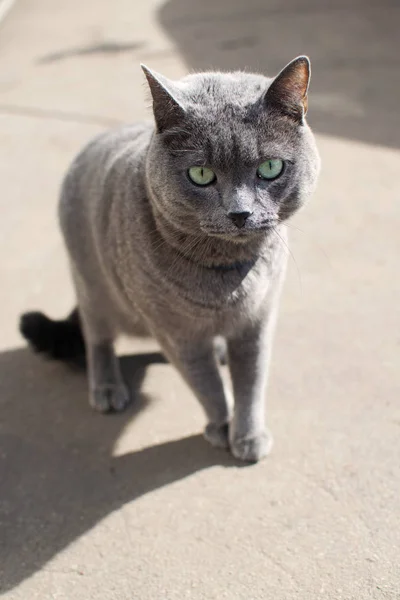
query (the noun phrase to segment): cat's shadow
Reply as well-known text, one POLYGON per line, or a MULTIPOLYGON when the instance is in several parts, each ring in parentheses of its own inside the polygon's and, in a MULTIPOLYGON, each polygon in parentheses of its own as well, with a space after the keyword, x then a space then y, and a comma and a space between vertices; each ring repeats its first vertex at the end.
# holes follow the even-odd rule
MULTIPOLYGON (((397 16, 395 3, 389 2, 384 10, 377 8, 371 0, 360 0, 356 2, 307 2, 303 0, 210 0, 166 0, 158 10, 158 20, 189 70, 236 70, 257 71, 271 76, 279 72, 287 62, 300 54, 308 54, 312 62, 312 76, 308 120, 316 132, 374 144, 381 144, 397 148, 400 144, 397 107, 400 92, 397 16)), ((164 75, 171 75, 166 67, 164 75)), ((147 62, 152 66, 150 57, 147 62)))
POLYGON ((73 372, 59 364, 44 361, 33 355, 25 348, 0 353, 0 593, 10 589, 35 572, 56 554, 110 513, 125 503, 195 472, 219 464, 230 466, 235 464, 229 454, 209 447, 200 434, 171 441, 122 456, 112 457, 112 450, 124 426, 146 407, 149 400, 139 392, 147 365, 165 361, 159 353, 137 355, 122 358, 122 367, 126 378, 133 376, 132 383, 136 391, 132 407, 125 414, 105 416, 96 414, 88 408, 85 376, 84 372, 73 372))

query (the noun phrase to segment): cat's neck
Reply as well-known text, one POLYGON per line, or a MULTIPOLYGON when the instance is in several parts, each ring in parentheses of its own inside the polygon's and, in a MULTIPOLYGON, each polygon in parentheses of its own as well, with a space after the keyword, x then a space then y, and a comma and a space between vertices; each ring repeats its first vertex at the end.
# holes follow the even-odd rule
POLYGON ((244 241, 234 241, 220 237, 212 237, 198 230, 195 224, 187 223, 189 231, 184 231, 170 223, 160 212, 154 215, 155 224, 154 235, 160 238, 160 248, 166 244, 177 254, 189 261, 206 268, 221 270, 228 270, 244 265, 254 263, 260 255, 268 241, 268 234, 252 237, 244 241))

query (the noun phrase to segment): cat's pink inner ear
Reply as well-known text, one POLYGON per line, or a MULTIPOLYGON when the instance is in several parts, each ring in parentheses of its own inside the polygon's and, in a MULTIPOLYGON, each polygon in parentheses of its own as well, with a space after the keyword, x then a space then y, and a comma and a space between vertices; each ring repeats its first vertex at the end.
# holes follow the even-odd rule
POLYGON ((273 81, 266 93, 266 98, 267 102, 274 105, 279 108, 286 114, 296 120, 300 120, 305 116, 308 106, 308 90, 311 72, 310 62, 307 56, 300 56, 289 63, 277 76, 273 81))
POLYGON ((184 116, 185 110, 179 100, 179 91, 170 80, 151 70, 141 63, 141 67, 146 77, 152 97, 153 103, 153 111, 158 131, 161 132, 167 129, 175 126, 179 124, 184 116))

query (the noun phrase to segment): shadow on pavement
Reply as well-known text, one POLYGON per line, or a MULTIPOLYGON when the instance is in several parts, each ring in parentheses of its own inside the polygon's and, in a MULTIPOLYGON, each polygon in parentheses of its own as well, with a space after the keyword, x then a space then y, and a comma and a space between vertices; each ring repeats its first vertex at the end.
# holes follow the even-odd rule
POLYGON ((205 0, 168 0, 159 10, 160 23, 177 48, 189 69, 198 70, 214 69, 227 70, 243 69, 263 72, 271 76, 277 73, 290 60, 300 54, 307 54, 311 57, 313 73, 310 96, 309 122, 317 132, 396 148, 400 146, 400 118, 398 108, 400 101, 400 59, 398 36, 400 21, 400 4, 395 0, 384 0, 378 4, 370 0, 319 2, 315 0, 205 0))
POLYGON ((234 461, 229 454, 214 450, 198 435, 172 441, 118 457, 112 457, 113 447, 126 423, 147 407, 148 399, 139 393, 147 365, 166 361, 157 353, 122 358, 122 366, 126 376, 130 375, 137 394, 132 407, 125 414, 105 416, 96 414, 88 408, 85 377, 83 373, 72 372, 62 365, 44 361, 25 349, 7 351, 0 356, 0 593, 10 589, 35 572, 61 550, 110 513, 124 504, 149 492, 216 464, 233 465, 234 461))

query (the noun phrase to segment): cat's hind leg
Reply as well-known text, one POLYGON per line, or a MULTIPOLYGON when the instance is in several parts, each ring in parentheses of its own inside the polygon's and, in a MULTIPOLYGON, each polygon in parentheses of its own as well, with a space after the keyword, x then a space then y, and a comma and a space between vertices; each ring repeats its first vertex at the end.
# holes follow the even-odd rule
POLYGON ((117 335, 117 327, 112 317, 114 309, 103 290, 88 288, 75 273, 74 279, 78 300, 78 306, 86 349, 86 355, 88 374, 89 396, 89 403, 95 409, 103 413, 123 410, 129 402, 130 396, 128 389, 123 380, 119 362, 114 349, 114 341, 117 335))
POLYGON ((112 340, 107 340, 97 341, 91 340, 90 335, 86 342, 87 347, 88 367, 89 399, 90 405, 95 409, 101 412, 121 411, 125 409, 130 399, 129 391, 123 380, 118 361, 114 351, 112 340))

